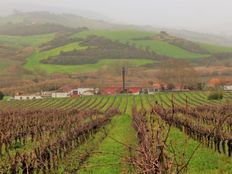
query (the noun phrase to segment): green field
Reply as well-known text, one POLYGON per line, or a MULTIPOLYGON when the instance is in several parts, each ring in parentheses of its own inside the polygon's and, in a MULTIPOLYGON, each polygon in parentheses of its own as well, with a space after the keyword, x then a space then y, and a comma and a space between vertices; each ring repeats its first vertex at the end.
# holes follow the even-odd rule
POLYGON ((83 38, 90 35, 96 35, 119 41, 125 43, 134 43, 140 48, 142 48, 149 47, 150 49, 158 54, 172 57, 176 58, 191 59, 206 57, 209 55, 204 55, 193 53, 173 45, 169 44, 169 43, 157 40, 144 40, 134 41, 133 39, 143 38, 148 37, 154 36, 156 33, 149 32, 135 31, 93 31, 89 31, 81 32, 73 35, 72 37, 77 38, 83 38))
MULTIPOLYGON (((135 105, 137 109, 142 108, 149 110, 153 104, 157 101, 167 108, 171 107, 171 99, 173 96, 175 105, 185 105, 187 96, 189 106, 194 107, 198 105, 206 104, 217 105, 232 100, 232 93, 225 93, 223 101, 211 101, 207 99, 208 93, 206 92, 183 92, 181 93, 157 93, 154 95, 130 96, 132 95, 110 96, 93 96, 77 98, 55 99, 49 99, 26 101, 4 101, 0 102, 0 108, 9 109, 13 108, 36 109, 56 108, 68 110, 73 108, 83 110, 94 109, 98 109, 105 113, 110 108, 118 108, 122 114, 113 117, 110 122, 104 128, 99 130, 94 136, 89 138, 85 143, 69 152, 67 156, 60 162, 59 173, 63 173, 72 171, 73 173, 100 174, 98 173, 104 174, 115 173, 119 174, 126 171, 128 173, 136 173, 133 169, 133 167, 124 162, 129 154, 127 145, 137 149, 136 131, 131 127, 132 121, 132 106, 135 105), (78 165, 83 155, 87 155, 87 158, 82 162, 80 166, 78 165), (107 131, 107 136, 105 137, 105 131, 107 131)), ((188 174, 201 174, 205 173, 210 174, 228 174, 232 172, 232 159, 205 146, 201 145, 193 157, 188 168, 188 174)), ((195 140, 194 140, 178 129, 172 126, 167 145, 170 142, 179 153, 184 153, 188 158, 199 143, 195 140)), ((19 152, 27 151, 32 147, 28 143, 28 145, 18 149, 19 152)))
POLYGON ((148 47, 153 51, 158 54, 162 55, 176 58, 189 59, 203 58, 209 56, 207 55, 203 55, 190 52, 181 48, 175 46, 163 41, 155 40, 145 40, 141 41, 131 41, 134 43, 139 47, 145 48, 148 47))
POLYGON ((200 44, 201 47, 206 50, 210 52, 211 53, 218 53, 223 52, 221 53, 228 52, 232 52, 232 47, 221 46, 219 45, 203 44, 200 44))
MULTIPOLYGON (((176 58, 189 59, 194 59, 198 58, 207 57, 207 55, 202 55, 194 53, 188 51, 165 42, 156 40, 143 40, 135 41, 134 39, 142 38, 147 37, 151 37, 157 33, 138 31, 134 30, 116 31, 92 30, 81 32, 72 35, 71 38, 84 38, 91 35, 96 35, 119 41, 123 43, 128 43, 135 44, 139 48, 145 49, 147 46, 151 50, 158 54, 172 57, 176 58)), ((100 69, 105 66, 109 66, 113 65, 116 60, 99 60, 96 64, 76 65, 59 65, 43 64, 39 62, 50 57, 57 56, 62 52, 67 52, 75 50, 80 50, 85 49, 78 45, 78 43, 71 43, 66 45, 42 52, 36 52, 31 56, 27 59, 27 63, 23 66, 30 70, 40 69, 49 73, 60 72, 66 73, 91 72, 96 71, 100 69)), ((10 39, 10 43, 17 43, 18 45, 29 44, 33 42, 33 46, 38 46, 43 43, 48 42, 54 35, 45 35, 43 36, 39 36, 25 37, 23 40, 22 37, 13 37, 10 39)), ((130 60, 129 63, 136 66, 141 66, 147 64, 151 64, 155 62, 148 60, 142 58, 138 60, 130 60)), ((128 61, 125 56, 124 62, 128 61)), ((7 40, 7 36, 5 36, 5 40, 7 40)), ((2 39, 4 42, 4 37, 2 39)))
POLYGON ((35 48, 50 41, 54 38, 54 34, 45 34, 43 35, 24 36, 16 36, 0 35, 0 44, 7 45, 7 46, 20 47, 35 47, 35 48))
POLYGON ((46 59, 49 57, 57 56, 58 55, 62 52, 66 52, 75 50, 80 49, 85 49, 84 47, 80 47, 78 43, 73 43, 60 47, 48 51, 42 52, 35 52, 30 58, 29 56, 27 63, 23 66, 26 68, 30 70, 40 69, 49 72, 72 72, 77 68, 74 66, 65 66, 42 64, 40 62, 41 60, 46 59))
MULTIPOLYGON (((174 58, 184 59, 188 60, 199 59, 203 59, 211 55, 198 54, 191 52, 179 47, 157 39, 148 39, 157 34, 158 33, 152 32, 148 32, 136 30, 89 30, 87 31, 79 32, 67 37, 76 38, 84 38, 91 35, 95 35, 104 37, 113 40, 121 42, 125 44, 132 44, 141 49, 155 52, 157 54, 174 58)), ((81 47, 78 42, 74 43, 70 43, 66 45, 54 48, 50 50, 41 52, 37 50, 31 56, 27 58, 27 62, 24 63, 24 67, 29 70, 35 70, 37 69, 51 73, 59 72, 64 73, 77 73, 98 71, 100 69, 106 66, 110 66, 114 64, 116 60, 101 60, 94 64, 76 65, 66 65, 44 64, 39 61, 55 56, 59 56, 61 52, 70 52, 70 51, 86 49, 88 47, 81 47)), ((0 35, 0 44, 3 44, 16 47, 28 47, 28 46, 36 48, 50 41, 54 38, 54 34, 44 34, 46 35, 23 36, 8 36, 0 35)), ((201 47, 211 53, 226 52, 231 52, 232 48, 199 43, 201 47)), ((135 66, 142 66, 148 64, 153 64, 153 61, 145 60, 142 56, 141 59, 135 60, 130 60, 129 63, 135 66)), ((7 61, 3 61, 0 67, 5 67, 12 62, 7 61)), ((128 61, 126 56, 124 62, 128 62, 128 61)), ((122 59, 121 57, 118 59, 122 59)))
POLYGON ((131 59, 129 60, 125 58, 125 59, 116 60, 108 59, 98 61, 96 64, 75 65, 58 65, 44 64, 40 63, 40 61, 49 57, 51 57, 56 56, 60 54, 60 52, 66 52, 74 50, 80 50, 85 49, 85 47, 81 47, 78 43, 72 43, 67 45, 47 51, 43 52, 34 53, 30 58, 29 56, 27 63, 23 66, 26 68, 30 70, 34 70, 39 69, 45 71, 49 73, 59 72, 62 73, 89 72, 100 70, 102 68, 106 66, 108 67, 114 65, 118 63, 128 63, 134 66, 139 66, 154 63, 154 61, 145 59, 131 59))

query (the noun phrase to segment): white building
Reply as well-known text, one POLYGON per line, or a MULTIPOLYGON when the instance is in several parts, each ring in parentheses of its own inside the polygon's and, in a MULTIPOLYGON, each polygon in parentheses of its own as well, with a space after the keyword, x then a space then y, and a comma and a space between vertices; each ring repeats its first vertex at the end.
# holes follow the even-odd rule
POLYGON ((18 96, 14 96, 14 100, 29 100, 42 99, 42 97, 38 95, 16 95, 18 96))
POLYGON ((75 95, 73 96, 78 95, 87 96, 94 95, 96 92, 94 88, 76 88, 78 89, 73 89, 72 91, 72 95, 75 95))
POLYGON ((65 98, 70 97, 70 94, 66 92, 53 92, 52 94, 52 98, 65 98))
POLYGON ((225 91, 232 91, 232 85, 225 85, 224 88, 225 91))
POLYGON ((48 98, 52 97, 52 93, 54 93, 54 91, 41 91, 41 96, 44 98, 48 98))

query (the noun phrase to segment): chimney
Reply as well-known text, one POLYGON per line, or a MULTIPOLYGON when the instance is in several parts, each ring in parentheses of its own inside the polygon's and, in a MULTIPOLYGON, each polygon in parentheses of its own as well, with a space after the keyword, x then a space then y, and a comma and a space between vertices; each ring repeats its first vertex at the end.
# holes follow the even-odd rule
POLYGON ((123 93, 126 91, 125 86, 125 68, 123 66, 122 71, 122 83, 123 93))

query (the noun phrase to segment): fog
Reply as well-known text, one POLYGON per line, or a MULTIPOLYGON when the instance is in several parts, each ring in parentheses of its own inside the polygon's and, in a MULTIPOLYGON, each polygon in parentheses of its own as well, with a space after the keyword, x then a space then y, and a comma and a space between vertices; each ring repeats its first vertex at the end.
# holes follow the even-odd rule
POLYGON ((63 13, 64 12, 74 13, 85 16, 99 19, 103 19, 112 22, 125 24, 148 25, 159 27, 166 27, 180 29, 185 29, 197 31, 204 31, 218 33, 224 33, 231 30, 232 26, 232 9, 231 11, 232 4, 232 0, 0 0, 0 15, 9 15, 13 10, 30 11, 47 11, 63 13))

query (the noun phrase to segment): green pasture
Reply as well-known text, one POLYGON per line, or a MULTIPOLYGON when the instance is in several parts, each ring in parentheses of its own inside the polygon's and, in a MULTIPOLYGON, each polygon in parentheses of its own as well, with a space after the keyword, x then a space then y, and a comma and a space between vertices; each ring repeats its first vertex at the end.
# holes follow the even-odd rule
POLYGON ((223 52, 221 53, 228 52, 232 52, 232 47, 223 46, 217 45, 208 44, 200 43, 200 46, 204 49, 208 51, 210 53, 219 53, 223 52))
POLYGON ((7 46, 20 47, 35 47, 35 48, 50 41, 54 38, 54 34, 45 34, 41 35, 25 36, 14 36, 4 35, 0 35, 0 44, 7 45, 7 46))
POLYGON ((53 73, 57 72, 64 73, 87 72, 90 72, 99 70, 104 67, 107 67, 112 66, 118 63, 120 64, 123 63, 128 63, 131 65, 136 66, 140 66, 148 64, 154 63, 154 61, 146 59, 126 59, 128 58, 122 59, 106 59, 98 61, 96 64, 75 65, 58 65, 46 64, 42 64, 41 61, 50 57, 57 56, 62 52, 67 52, 75 50, 81 50, 86 49, 86 47, 82 47, 77 43, 72 43, 67 45, 50 50, 43 52, 35 52, 32 56, 27 59, 27 63, 23 66, 27 69, 32 70, 40 70, 45 71, 49 73, 53 73))
POLYGON ((178 47, 170 44, 166 42, 158 40, 142 40, 138 41, 133 41, 133 43, 135 43, 137 47, 141 48, 146 49, 147 46, 150 50, 151 50, 158 54, 171 57, 185 59, 190 59, 203 58, 208 56, 206 55, 204 55, 193 53, 184 49, 178 47))

